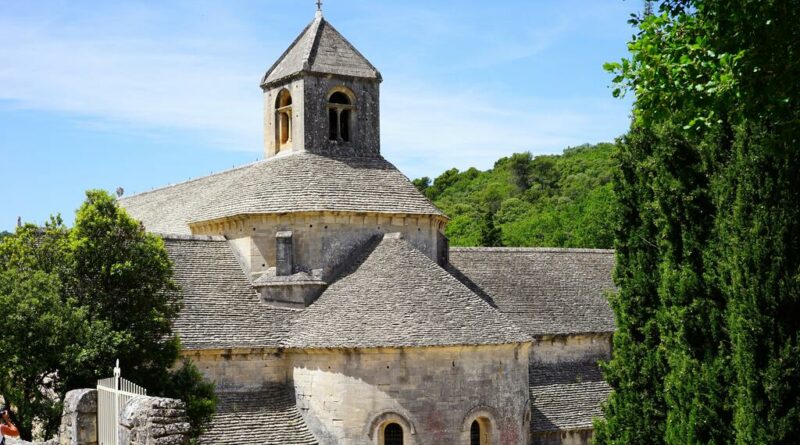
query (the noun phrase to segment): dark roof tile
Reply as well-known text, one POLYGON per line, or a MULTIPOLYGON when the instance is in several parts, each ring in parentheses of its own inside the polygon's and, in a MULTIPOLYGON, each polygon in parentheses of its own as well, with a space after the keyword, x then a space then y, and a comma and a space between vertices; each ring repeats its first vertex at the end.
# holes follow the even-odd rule
POLYGON ((613 250, 533 248, 451 248, 450 253, 450 272, 475 292, 494 305, 517 325, 532 336, 614 332, 615 327, 614 318, 606 297, 606 292, 613 289, 612 272, 614 265, 614 255, 613 250))
POLYGON ((288 346, 302 348, 339 348, 429 346, 515 343, 530 341, 529 337, 523 333, 505 317, 468 289, 425 255, 402 239, 386 236, 365 249, 361 259, 355 261, 350 270, 330 286, 315 303, 300 313, 293 323, 292 333, 288 346))
POLYGON ((275 384, 257 391, 245 392, 217 392, 217 411, 214 416, 209 429, 200 437, 200 444, 227 445, 312 445, 318 443, 308 428, 296 406, 292 390, 289 386, 275 384))
POLYGON ((179 336, 183 347, 190 350, 259 347, 280 347, 288 334, 289 324, 296 311, 269 306, 260 302, 260 298, 251 286, 227 241, 209 237, 166 237, 165 242, 167 251, 174 264, 176 281, 182 286, 183 307, 173 328, 179 336))
POLYGON ((272 84, 302 72, 308 73, 329 74, 380 80, 381 76, 377 69, 324 18, 319 13, 315 18, 302 32, 266 73, 262 80, 262 86, 272 84))
POLYGON ((597 365, 590 362, 564 362, 550 365, 532 364, 529 370, 530 391, 532 408, 532 421, 531 425, 533 433, 591 428, 593 418, 602 416, 601 405, 609 396, 611 389, 604 380, 597 365))
POLYGON ((148 231, 169 234, 191 234, 188 223, 206 221, 238 215, 319 211, 339 211, 406 214, 444 215, 425 198, 402 173, 382 157, 329 157, 303 152, 282 155, 209 176, 120 199, 120 203, 133 217, 142 221, 148 231))

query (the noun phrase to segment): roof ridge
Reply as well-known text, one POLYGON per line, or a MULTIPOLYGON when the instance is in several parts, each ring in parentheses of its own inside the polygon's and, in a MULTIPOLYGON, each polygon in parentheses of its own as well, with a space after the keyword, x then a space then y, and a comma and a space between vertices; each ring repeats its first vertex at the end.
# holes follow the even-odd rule
POLYGON ((181 234, 165 233, 151 232, 155 235, 160 237, 165 240, 198 241, 208 241, 221 242, 228 241, 224 236, 214 235, 191 235, 181 234))
POLYGON ((315 17, 298 35, 290 45, 286 49, 276 60, 263 76, 261 82, 261 86, 265 83, 268 77, 277 67, 284 59, 288 54, 299 42, 305 35, 308 30, 314 23, 318 21, 319 17, 315 17))
POLYGON ((322 26, 326 24, 327 22, 322 15, 317 15, 314 20, 309 26, 311 27, 316 25, 313 31, 313 38, 309 47, 304 51, 303 58, 304 62, 303 66, 304 70, 310 70, 313 65, 315 58, 316 60, 318 46, 322 33, 322 26))
POLYGON ((357 260, 352 262, 346 270, 333 281, 320 297, 293 321, 286 347, 314 349, 339 348, 409 347, 502 344, 528 343, 535 340, 508 317, 462 283, 407 240, 389 235, 365 243, 357 260), (377 318, 361 319, 364 314, 380 314, 387 310, 397 314, 403 321, 389 327, 377 318), (350 327, 359 325, 357 333, 350 327), (395 282, 401 276, 404 283, 395 282), (351 317, 359 317, 359 324, 351 317), (481 329, 470 329, 479 325, 481 329))
POLYGON ((553 253, 591 253, 604 254, 615 253, 615 249, 583 248, 570 248, 548 247, 479 247, 451 247, 449 251, 478 252, 507 252, 512 253, 517 252, 521 253, 528 252, 553 253))

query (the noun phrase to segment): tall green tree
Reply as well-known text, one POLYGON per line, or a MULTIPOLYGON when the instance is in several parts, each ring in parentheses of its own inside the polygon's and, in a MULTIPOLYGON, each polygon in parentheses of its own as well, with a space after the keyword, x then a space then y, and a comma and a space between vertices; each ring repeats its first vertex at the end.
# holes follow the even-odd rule
POLYGON ((0 362, 0 391, 18 409, 23 437, 30 438, 33 420, 43 423, 47 437, 54 432, 60 417, 60 401, 69 389, 94 386, 97 379, 110 375, 114 360, 119 357, 127 378, 147 387, 151 393, 183 397, 191 407, 193 431, 198 432, 214 410, 213 386, 202 381, 190 361, 173 371, 178 358, 179 341, 170 329, 180 307, 179 290, 173 279, 172 267, 161 239, 148 233, 119 206, 113 197, 103 191, 88 191, 86 200, 77 213, 75 227, 67 229, 59 218, 53 218, 43 227, 28 225, 18 228, 15 234, 0 241, 0 313, 8 314, 8 322, 13 324, 12 335, 0 336, 0 351, 7 360, 0 362))
MULTIPOLYGON (((800 308, 800 209, 800 183, 796 174, 800 161, 800 88, 796 87, 800 68, 800 29, 800 4, 796 1, 723 1, 678 0, 661 2, 633 20, 639 31, 629 45, 631 58, 607 66, 617 74, 615 95, 629 90, 635 94, 633 133, 642 130, 652 133, 649 149, 621 162, 621 171, 631 171, 633 165, 648 165, 637 174, 648 183, 646 199, 635 204, 637 210, 651 212, 656 232, 651 246, 640 246, 640 254, 656 248, 657 274, 650 274, 648 297, 656 300, 655 320, 666 365, 661 388, 666 413, 660 423, 665 443, 790 443, 800 434, 800 320, 795 316, 800 308)), ((625 427, 635 423, 636 400, 629 402, 622 396, 639 381, 632 370, 651 355, 645 350, 626 358, 620 355, 623 333, 615 337, 615 358, 605 367, 615 392, 605 410, 606 420, 598 423, 598 443, 625 443, 625 427)), ((637 287, 618 275, 620 290, 614 305, 618 320, 630 319, 632 309, 623 301, 635 298, 637 287)), ((617 243, 621 247, 638 229, 635 225, 621 226, 617 243)), ((619 250, 618 271, 634 265, 628 252, 619 250)), ((620 198, 621 209, 631 203, 620 198)), ((622 189, 632 183, 621 181, 622 189)))
POLYGON ((664 444, 667 410, 662 382, 667 372, 665 351, 662 344, 659 316, 662 307, 658 292, 660 270, 659 266, 658 229, 656 225, 657 208, 651 204, 655 195, 650 183, 654 175, 651 161, 655 140, 653 132, 640 128, 635 128, 619 141, 619 151, 616 157, 620 167, 616 172, 615 189, 618 205, 616 212, 616 254, 617 264, 613 276, 619 288, 617 293, 609 295, 611 306, 615 312, 617 329, 613 338, 613 358, 603 366, 606 379, 614 390, 604 408, 605 418, 595 424, 595 442, 602 444, 664 444))

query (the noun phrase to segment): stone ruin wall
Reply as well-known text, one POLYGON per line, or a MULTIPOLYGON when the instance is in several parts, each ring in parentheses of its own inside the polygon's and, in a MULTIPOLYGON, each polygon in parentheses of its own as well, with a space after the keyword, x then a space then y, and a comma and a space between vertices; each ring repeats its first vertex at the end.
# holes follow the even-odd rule
MULTIPOLYGON (((131 399, 124 405, 120 419, 120 445, 189 445, 189 426, 183 402, 175 399, 143 396, 138 396, 131 399)), ((5 440, 8 445, 98 445, 97 422, 98 403, 96 389, 79 389, 68 392, 65 397, 60 428, 57 437, 44 442, 30 442, 9 438, 5 440)))

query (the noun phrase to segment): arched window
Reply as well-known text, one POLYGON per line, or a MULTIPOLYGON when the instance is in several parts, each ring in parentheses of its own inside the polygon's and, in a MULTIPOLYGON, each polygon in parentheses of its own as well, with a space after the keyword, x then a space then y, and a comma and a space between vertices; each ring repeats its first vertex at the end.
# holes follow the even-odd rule
POLYGON ((470 445, 481 445, 481 430, 479 422, 475 419, 472 423, 470 430, 470 445))
POLYGON ((465 423, 464 430, 465 434, 468 427, 468 441, 469 445, 492 445, 497 439, 493 430, 493 422, 484 414, 489 414, 485 412, 474 414, 465 419, 469 423, 465 423))
POLYGON ((330 95, 328 102, 328 118, 329 140, 339 142, 350 142, 351 138, 351 133, 352 117, 354 110, 354 106, 350 96, 342 91, 336 91, 330 95))
POLYGON ((390 423, 385 426, 383 433, 383 445, 403 445, 403 429, 399 424, 395 423, 390 423))
POLYGON ((276 152, 279 152, 281 149, 290 147, 291 143, 292 123, 292 100, 291 95, 288 90, 282 89, 279 93, 276 102, 275 108, 276 138, 276 152))
POLYGON ((408 416, 394 412, 385 412, 373 418, 366 431, 371 441, 375 445, 414 445, 416 432, 413 424, 408 420, 408 416))

